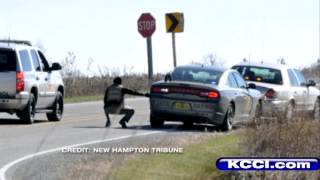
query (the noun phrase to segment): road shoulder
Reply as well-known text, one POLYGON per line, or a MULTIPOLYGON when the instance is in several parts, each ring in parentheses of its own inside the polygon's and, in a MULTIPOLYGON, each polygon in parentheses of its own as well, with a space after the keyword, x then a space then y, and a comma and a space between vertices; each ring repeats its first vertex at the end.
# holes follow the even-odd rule
POLYGON ((35 180, 40 179, 130 179, 135 176, 135 179, 152 179, 156 178, 165 179, 182 179, 191 179, 204 171, 203 179, 214 177, 218 175, 215 170, 215 160, 221 156, 234 155, 238 154, 239 133, 236 131, 229 133, 215 133, 191 132, 186 131, 182 132, 170 132, 138 137, 134 137, 117 141, 107 142, 82 147, 91 149, 96 148, 140 148, 138 147, 151 148, 161 147, 168 148, 183 148, 182 153, 161 153, 117 152, 86 153, 86 152, 75 153, 67 152, 58 152, 49 154, 45 156, 41 156, 25 161, 12 169, 8 176, 14 179, 26 179, 30 178, 35 180))

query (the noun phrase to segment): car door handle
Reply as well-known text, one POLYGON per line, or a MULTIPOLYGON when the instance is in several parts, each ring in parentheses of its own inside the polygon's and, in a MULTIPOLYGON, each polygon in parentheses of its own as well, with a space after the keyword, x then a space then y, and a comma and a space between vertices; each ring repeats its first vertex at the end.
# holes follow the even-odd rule
POLYGON ((39 77, 36 77, 37 82, 39 79, 39 77))
POLYGON ((45 81, 48 81, 48 78, 45 78, 45 81))

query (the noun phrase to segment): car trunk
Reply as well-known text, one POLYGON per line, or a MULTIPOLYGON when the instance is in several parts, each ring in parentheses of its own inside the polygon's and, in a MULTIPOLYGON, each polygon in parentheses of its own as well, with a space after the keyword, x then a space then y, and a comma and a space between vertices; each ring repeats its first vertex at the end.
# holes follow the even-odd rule
POLYGON ((16 92, 16 87, 17 65, 15 52, 13 50, 1 49, 0 50, 0 97, 4 98, 7 97, 11 97, 15 96, 16 92))
POLYGON ((203 101, 212 100, 218 100, 220 95, 217 89, 211 85, 207 84, 195 83, 179 81, 175 81, 177 82, 162 83, 154 84, 151 89, 151 93, 159 95, 163 97, 169 98, 173 98, 183 100, 203 101))
POLYGON ((165 82, 161 83, 157 83, 152 86, 151 91, 150 105, 152 113, 167 119, 171 119, 168 117, 172 117, 172 119, 180 119, 176 117, 182 117, 185 121, 187 117, 192 118, 198 117, 197 118, 199 121, 206 120, 202 122, 206 122, 207 120, 212 118, 214 113, 216 104, 220 101, 220 94, 218 90, 212 85, 208 84, 195 83, 178 81, 172 81, 167 83, 165 82))
POLYGON ((256 90, 257 90, 261 92, 261 94, 265 94, 268 90, 272 89, 276 90, 282 87, 282 85, 272 84, 268 83, 264 83, 252 81, 248 81, 248 83, 254 83, 256 86, 256 90))

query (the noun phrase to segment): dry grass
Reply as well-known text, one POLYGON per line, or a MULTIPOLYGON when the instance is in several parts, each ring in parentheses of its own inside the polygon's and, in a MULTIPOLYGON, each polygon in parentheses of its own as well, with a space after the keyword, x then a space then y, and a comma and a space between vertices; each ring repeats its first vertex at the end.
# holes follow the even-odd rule
MULTIPOLYGON (((80 76, 68 77, 64 78, 65 90, 65 96, 68 98, 72 97, 85 96, 90 96, 103 95, 105 90, 108 86, 112 84, 114 76, 108 76, 96 76, 92 77, 80 76)), ((145 74, 129 74, 131 75, 126 75, 120 76, 122 79, 124 87, 126 87, 135 90, 144 92, 149 91, 148 80, 148 76, 145 74)), ((163 79, 163 75, 159 74, 158 74, 154 76, 154 81, 157 81, 163 79)))
POLYGON ((158 140, 150 142, 141 141, 140 143, 131 142, 136 145, 134 147, 180 147, 184 148, 183 154, 179 154, 135 153, 119 153, 97 154, 91 153, 79 156, 67 165, 65 173, 62 177, 67 180, 76 179, 99 179, 103 180, 108 179, 167 179, 211 179, 220 177, 221 173, 214 168, 215 160, 223 155, 225 156, 237 154, 239 147, 239 142, 244 132, 238 130, 227 134, 223 133, 203 133, 180 136, 161 136, 158 140))
MULTIPOLYGON (((275 121, 268 123, 263 123, 255 126, 251 126, 247 130, 245 141, 243 145, 249 157, 320 157, 320 123, 318 122, 302 118, 293 122, 290 122, 282 120, 275 121)), ((296 180, 311 179, 318 180, 320 179, 319 172, 291 171, 258 171, 254 172, 240 172, 229 174, 235 179, 247 179, 280 180, 296 180)))
POLYGON ((175 146, 178 144, 184 147, 184 154, 162 154, 138 155, 118 168, 113 174, 113 179, 137 179, 141 180, 146 179, 163 179, 167 180, 186 179, 200 180, 209 179, 220 179, 224 173, 217 170, 214 165, 216 160, 222 156, 239 156, 241 152, 239 148, 239 142, 241 141, 243 133, 242 131, 234 131, 228 134, 222 133, 208 133, 207 135, 181 139, 174 142, 175 146))
MULTIPOLYGON (((103 95, 105 90, 107 86, 111 85, 114 77, 120 76, 123 81, 123 85, 128 88, 139 91, 149 91, 148 80, 148 75, 144 73, 139 73, 133 72, 133 67, 125 66, 122 69, 118 68, 110 68, 106 66, 98 66, 98 71, 92 69, 93 62, 95 61, 91 58, 88 59, 86 71, 79 71, 77 60, 78 61, 76 54, 73 52, 68 52, 66 57, 61 60, 62 69, 61 73, 65 86, 65 97, 70 98, 70 97, 89 96, 103 95)), ((164 78, 164 74, 155 74, 153 77, 153 81, 157 81, 164 78)))

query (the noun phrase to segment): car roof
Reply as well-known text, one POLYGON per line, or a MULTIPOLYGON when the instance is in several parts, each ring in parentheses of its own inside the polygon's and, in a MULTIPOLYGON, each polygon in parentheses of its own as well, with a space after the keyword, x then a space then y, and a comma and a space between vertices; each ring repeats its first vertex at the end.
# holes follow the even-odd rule
POLYGON ((261 67, 275 69, 281 70, 282 69, 287 69, 291 68, 295 69, 295 68, 285 64, 277 63, 273 63, 259 62, 261 63, 257 62, 249 62, 251 63, 245 62, 244 62, 237 64, 232 66, 232 67, 237 66, 248 66, 261 67))
POLYGON ((226 71, 226 68, 222 67, 218 67, 212 66, 200 65, 192 64, 190 65, 183 65, 175 67, 177 68, 187 68, 198 69, 211 70, 215 71, 222 72, 226 71))
POLYGON ((30 41, 14 40, 1 40, 0 38, 0 48, 3 49, 13 49, 11 50, 24 48, 28 49, 32 47, 32 45, 30 41))

